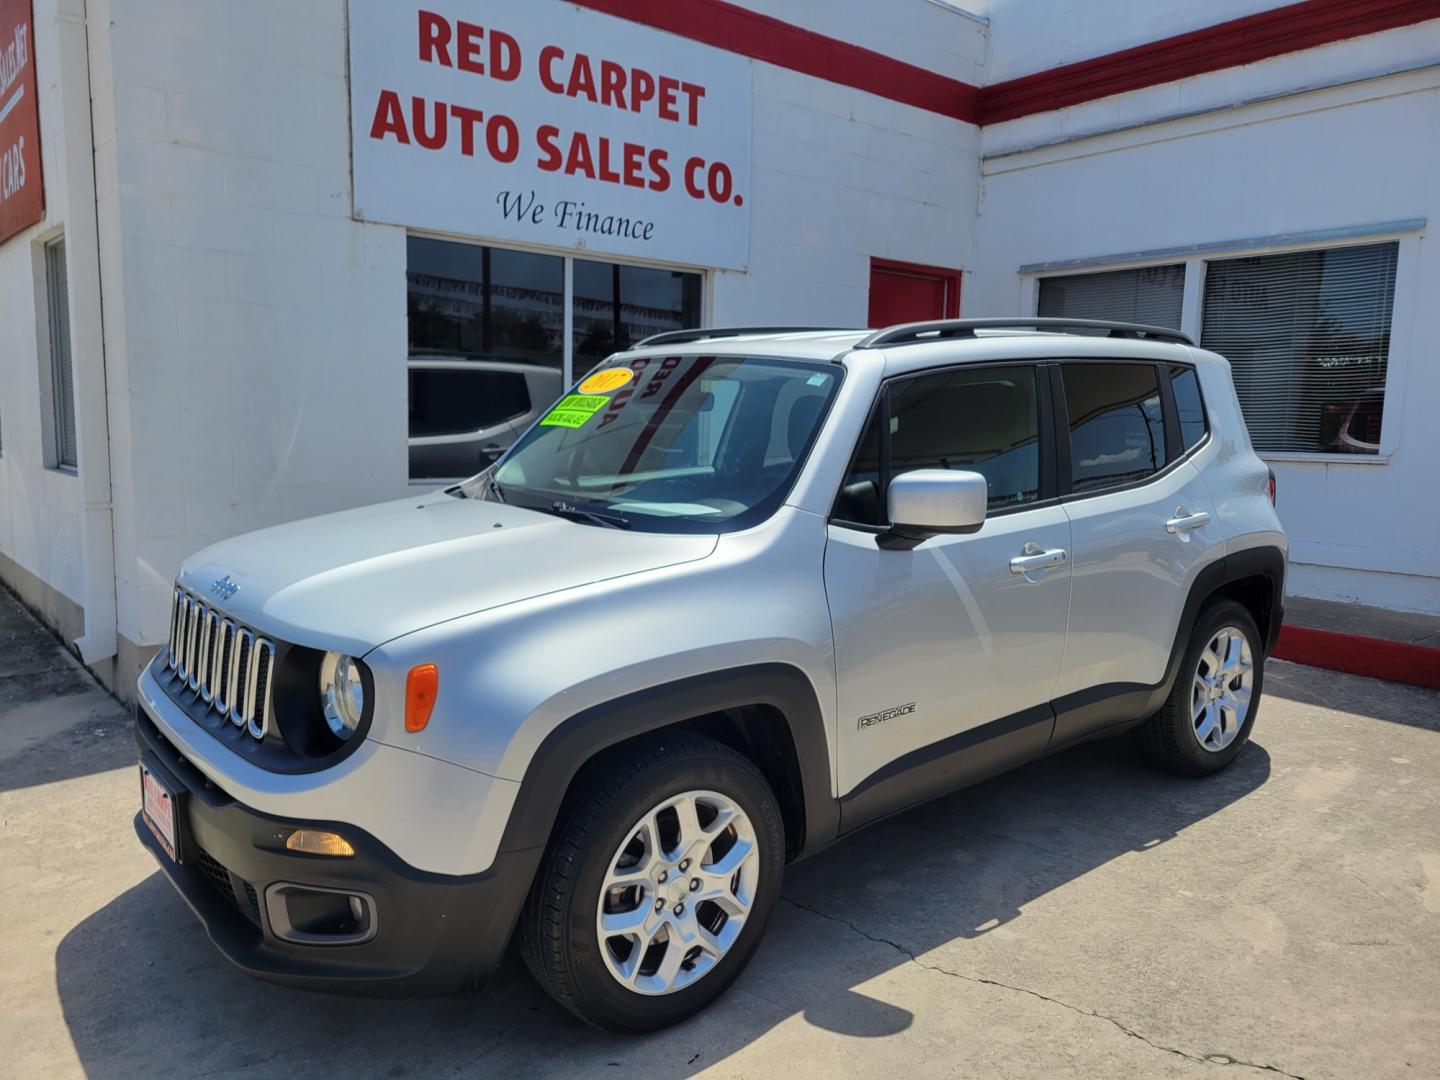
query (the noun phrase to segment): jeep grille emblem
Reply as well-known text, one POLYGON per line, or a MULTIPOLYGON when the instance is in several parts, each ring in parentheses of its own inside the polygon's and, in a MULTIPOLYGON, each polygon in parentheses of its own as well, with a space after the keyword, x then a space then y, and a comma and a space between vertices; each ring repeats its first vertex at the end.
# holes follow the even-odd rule
POLYGON ((213 595, 223 601, 227 601, 238 591, 239 586, 227 575, 211 583, 210 590, 213 595))

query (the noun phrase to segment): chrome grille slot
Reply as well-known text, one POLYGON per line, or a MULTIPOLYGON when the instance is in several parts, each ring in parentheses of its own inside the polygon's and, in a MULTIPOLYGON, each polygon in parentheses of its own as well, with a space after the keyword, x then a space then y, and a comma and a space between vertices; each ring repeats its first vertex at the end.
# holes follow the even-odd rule
POLYGON ((214 675, 214 695, 213 702, 217 711, 224 715, 229 712, 229 696, 228 691, 230 679, 231 656, 236 627, 232 621, 227 618, 220 621, 219 628, 219 644, 216 655, 216 665, 214 675))
POLYGON ((185 595, 180 589, 176 588, 172 597, 167 662, 168 667, 173 670, 178 667, 180 660, 180 641, 185 595))
MULTIPOLYGON (((278 648, 275 641, 262 637, 177 585, 172 604, 168 652, 164 663, 180 686, 194 691, 197 697, 186 699, 191 715, 197 707, 203 716, 211 709, 257 740, 264 740, 271 728, 273 709, 272 683, 278 648)), ((172 683, 171 696, 177 692, 172 683)))
POLYGON ((199 605, 188 595, 183 602, 181 656, 178 673, 182 679, 188 682, 194 670, 195 640, 198 624, 197 616, 199 605))
POLYGON ((214 699, 216 686, 216 658, 218 647, 218 616, 214 610, 207 609, 204 616, 202 636, 202 644, 201 676, 199 689, 202 700, 209 702, 214 699))
POLYGON ((202 604, 192 600, 192 644, 188 672, 187 684, 192 691, 200 691, 203 676, 206 647, 206 610, 202 604))
POLYGON ((268 728, 270 699, 269 692, 270 675, 274 656, 274 644, 265 639, 257 639, 251 651, 253 672, 249 685, 250 701, 247 709, 249 734, 253 737, 259 739, 264 737, 268 728))
POLYGON ((230 689, 231 710, 230 719, 238 726, 244 726, 248 724, 251 715, 249 708, 253 700, 250 695, 251 677, 251 656, 256 636, 249 629, 241 628, 238 632, 231 672, 230 689))

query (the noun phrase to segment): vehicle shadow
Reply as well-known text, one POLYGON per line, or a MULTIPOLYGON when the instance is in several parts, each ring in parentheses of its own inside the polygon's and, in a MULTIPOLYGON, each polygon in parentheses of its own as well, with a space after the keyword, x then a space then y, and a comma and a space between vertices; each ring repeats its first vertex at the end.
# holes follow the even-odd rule
POLYGON ((938 946, 974 939, 1022 917, 1026 905, 1116 858, 1149 850, 1259 788, 1270 775, 1270 756, 1252 743, 1225 774, 1201 782, 1153 772, 1123 739, 1087 744, 885 821, 788 870, 785 891, 760 952, 735 989, 704 1014, 669 1031, 642 1038, 613 1037, 591 1031, 549 1001, 512 957, 480 994, 436 1000, 376 1001, 311 994, 264 985, 228 967, 158 872, 130 889, 67 933, 56 956, 59 996, 79 1060, 90 1078, 201 1074, 243 1069, 247 1077, 319 1071, 391 1078, 447 1072, 520 1076, 586 1075, 621 1065, 628 1075, 689 1075, 726 1058, 792 1017, 853 1037, 884 1037, 903 1031, 915 1020, 911 1013, 854 988, 938 946))

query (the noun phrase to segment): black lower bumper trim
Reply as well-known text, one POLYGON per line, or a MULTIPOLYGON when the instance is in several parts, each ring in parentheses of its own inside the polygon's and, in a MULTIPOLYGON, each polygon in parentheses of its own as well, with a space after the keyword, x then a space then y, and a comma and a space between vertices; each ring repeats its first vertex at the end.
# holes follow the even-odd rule
POLYGON ((134 830, 226 958, 246 972, 267 981, 318 991, 400 997, 477 988, 501 961, 540 855, 539 850, 502 853, 488 871, 460 878, 424 872, 410 866, 368 834, 344 823, 288 820, 265 815, 240 804, 213 786, 169 744, 143 711, 137 710, 137 736, 146 765, 157 771, 178 795, 179 864, 170 858, 137 812, 134 830), (297 944, 276 938, 263 902, 254 903, 275 882, 354 890, 372 897, 379 916, 377 933, 366 942, 348 945, 297 944), (354 857, 339 858, 291 852, 283 846, 288 835, 301 824, 340 832, 356 848, 354 857), (223 889, 220 874, 229 872, 231 888, 223 889))

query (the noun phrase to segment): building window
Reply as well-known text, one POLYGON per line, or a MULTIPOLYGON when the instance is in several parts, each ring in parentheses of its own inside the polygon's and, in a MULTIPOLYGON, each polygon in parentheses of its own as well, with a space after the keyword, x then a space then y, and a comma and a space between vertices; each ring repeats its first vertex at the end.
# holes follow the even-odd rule
POLYGON ((415 237, 408 239, 408 297, 410 355, 444 356, 460 359, 533 363, 559 370, 563 367, 564 303, 564 262, 563 258, 415 237))
POLYGON ((1070 433, 1071 491, 1088 492, 1143 480, 1167 464, 1163 414, 1155 365, 1147 364, 1071 363, 1063 366, 1063 380, 1070 433))
POLYGON ((574 371, 577 376, 602 361, 613 352, 621 350, 650 335, 700 325, 700 276, 696 274, 574 259, 574 371))
POLYGON ((1039 282, 1038 315, 1048 317, 1079 318, 1138 323, 1177 329, 1181 326, 1185 273, 1185 264, 1179 263, 1130 269, 1041 278, 1039 282))
POLYGON ((44 245, 45 276, 49 339, 49 380, 42 380, 42 387, 48 399, 46 462, 50 467, 77 469, 78 461, 67 281, 65 242, 62 236, 44 245))
POLYGON ((1379 450, 1396 271, 1398 242, 1373 244, 1212 261, 1207 264, 1202 315, 1201 344, 1227 357, 1253 444, 1258 451, 1376 454, 1379 450))
POLYGON ((417 481, 471 476, 509 446, 569 384, 607 356, 653 334, 700 325, 701 274, 571 258, 413 236, 408 241, 410 476, 417 481))

